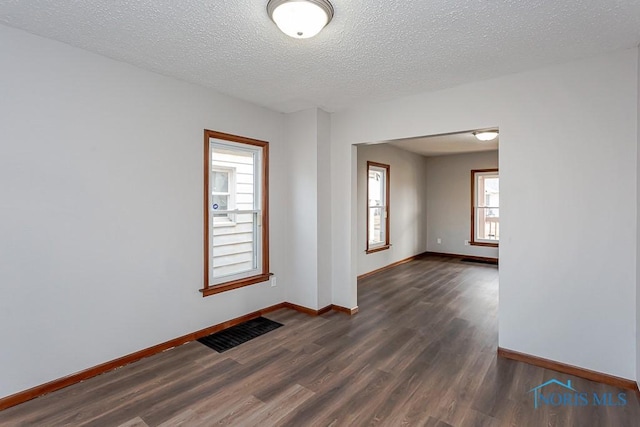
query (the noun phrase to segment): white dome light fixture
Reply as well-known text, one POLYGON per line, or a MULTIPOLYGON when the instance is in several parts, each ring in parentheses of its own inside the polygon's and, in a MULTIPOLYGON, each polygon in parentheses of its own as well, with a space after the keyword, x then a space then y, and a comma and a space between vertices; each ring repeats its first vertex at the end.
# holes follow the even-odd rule
POLYGON ((499 134, 497 130, 491 130, 489 131, 481 131, 473 132, 473 135, 479 140, 484 142, 493 140, 498 137, 498 133, 499 134))
POLYGON ((267 11, 269 16, 283 33, 291 37, 303 39, 312 37, 318 34, 331 20, 334 14, 334 8, 328 0, 269 0, 267 7, 267 11))

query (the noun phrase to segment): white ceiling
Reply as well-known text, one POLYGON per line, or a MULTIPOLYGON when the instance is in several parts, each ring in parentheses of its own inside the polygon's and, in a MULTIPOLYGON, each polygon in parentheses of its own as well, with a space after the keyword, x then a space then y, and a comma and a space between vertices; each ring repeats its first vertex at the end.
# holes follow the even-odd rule
POLYGON ((404 139, 395 140, 387 143, 408 151, 427 156, 434 156, 498 150, 499 144, 499 137, 492 141, 481 142, 474 136, 472 132, 461 133, 404 139))
POLYGON ((613 50, 635 47, 640 41, 640 0, 485 0, 331 0, 335 10, 334 20, 314 39, 294 40, 281 33, 266 15, 266 0, 0 0, 0 23, 58 40, 160 73, 209 87, 221 92, 284 112, 317 106, 331 112, 351 106, 498 76, 613 50))

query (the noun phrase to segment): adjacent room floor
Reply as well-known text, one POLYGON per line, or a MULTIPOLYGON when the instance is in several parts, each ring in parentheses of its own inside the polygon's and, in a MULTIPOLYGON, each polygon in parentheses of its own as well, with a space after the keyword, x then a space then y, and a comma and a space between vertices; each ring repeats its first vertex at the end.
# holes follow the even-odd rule
POLYGON ((244 426, 261 425, 318 426, 386 425, 473 426, 637 426, 640 422, 640 403, 635 393, 497 357, 498 267, 427 256, 359 281, 359 314, 352 317, 335 311, 315 318, 285 309, 265 315, 285 326, 221 354, 195 341, 1 412, 0 425, 185 426, 210 426, 217 423, 244 426), (552 378, 565 382, 570 378, 575 389, 590 393, 626 393, 628 405, 607 407, 542 405, 535 410, 533 394, 528 391, 552 378))

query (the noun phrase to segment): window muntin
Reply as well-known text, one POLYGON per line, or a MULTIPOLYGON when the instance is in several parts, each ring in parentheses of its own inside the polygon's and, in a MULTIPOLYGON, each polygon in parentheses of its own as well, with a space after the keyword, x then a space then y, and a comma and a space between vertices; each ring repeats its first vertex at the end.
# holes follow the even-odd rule
POLYGON ((472 194, 472 203, 471 244, 482 246, 498 246, 499 242, 500 227, 499 218, 499 176, 498 169, 487 169, 483 170, 471 170, 472 194))
POLYGON ((205 284, 203 290, 204 296, 267 280, 269 279, 268 260, 268 198, 267 194, 268 146, 266 142, 205 130, 205 284))
POLYGON ((389 231, 389 176, 390 166, 384 164, 372 162, 367 162, 367 219, 366 223, 367 231, 367 243, 366 252, 369 253, 390 248, 389 231))

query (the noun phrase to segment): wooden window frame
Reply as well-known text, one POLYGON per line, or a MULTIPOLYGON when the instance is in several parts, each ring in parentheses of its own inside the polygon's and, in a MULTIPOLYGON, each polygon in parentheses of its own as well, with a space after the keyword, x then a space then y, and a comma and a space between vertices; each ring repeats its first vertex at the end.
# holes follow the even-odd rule
POLYGON ((204 297, 251 285, 268 281, 273 274, 269 272, 269 214, 268 203, 269 199, 268 190, 268 178, 269 174, 268 163, 268 142, 254 139, 205 129, 204 134, 204 216, 204 287, 200 291, 204 297), (261 219, 262 239, 261 252, 262 252, 260 273, 255 275, 210 286, 209 270, 210 252, 210 235, 212 228, 209 212, 209 203, 210 189, 209 174, 211 167, 211 157, 210 142, 211 138, 259 147, 262 149, 261 200, 262 215, 261 219))
POLYGON ((390 165, 371 161, 367 161, 366 180, 366 189, 367 187, 366 196, 366 234, 365 232, 366 240, 366 254, 369 254, 389 249, 391 247, 390 240, 390 170, 390 165), (385 240, 384 244, 370 247, 369 242, 369 208, 370 210, 369 201, 369 171, 372 166, 386 170, 385 171, 385 204, 386 208, 385 229, 385 240))
POLYGON ((495 248, 499 247, 499 239, 496 243, 481 241, 477 241, 475 233, 475 222, 476 208, 475 204, 476 196, 476 173, 489 173, 494 172, 499 173, 499 168, 491 168, 489 169, 481 169, 471 170, 471 238, 469 244, 474 246, 495 247, 495 248))

